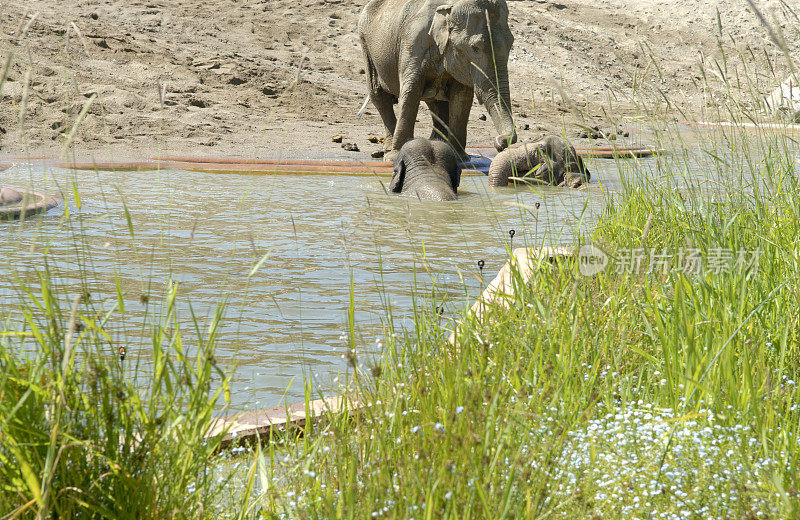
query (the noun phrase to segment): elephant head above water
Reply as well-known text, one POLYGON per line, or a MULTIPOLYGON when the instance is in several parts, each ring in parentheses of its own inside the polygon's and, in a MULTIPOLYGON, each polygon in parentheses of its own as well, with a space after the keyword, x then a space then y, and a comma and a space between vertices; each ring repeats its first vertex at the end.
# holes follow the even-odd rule
POLYGON ((455 200, 457 189, 460 183, 461 169, 457 155, 449 145, 441 141, 424 139, 415 139, 407 142, 393 159, 394 172, 389 187, 390 191, 408 196, 429 200, 455 200))
POLYGON ((380 114, 386 129, 386 148, 396 153, 408 141, 414 138, 414 127, 420 101, 425 101, 432 113, 434 128, 431 138, 446 138, 462 155, 466 140, 467 125, 474 96, 486 107, 497 131, 495 145, 499 151, 515 142, 517 138, 512 117, 507 64, 514 38, 508 26, 508 8, 505 0, 370 0, 364 8, 359 21, 359 32, 365 59, 371 100, 380 114), (399 105, 399 115, 395 115, 393 105, 396 101, 399 105))
POLYGON ((489 170, 489 186, 507 186, 511 177, 524 178, 528 182, 533 182, 575 188, 579 187, 590 179, 590 173, 572 145, 556 136, 547 136, 538 141, 530 143, 524 143, 517 147, 506 150, 500 153, 492 160, 489 170))

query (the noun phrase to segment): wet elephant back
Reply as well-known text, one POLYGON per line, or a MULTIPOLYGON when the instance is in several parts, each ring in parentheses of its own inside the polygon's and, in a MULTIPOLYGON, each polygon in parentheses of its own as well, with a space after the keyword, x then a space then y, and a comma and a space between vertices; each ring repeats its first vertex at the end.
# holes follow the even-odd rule
POLYGON ((445 169, 437 165, 432 166, 427 163, 409 167, 406 182, 402 192, 403 195, 408 197, 419 198, 423 200, 456 200, 457 196, 452 186, 449 174, 445 169))
POLYGON ((399 69, 399 58, 401 54, 401 46, 411 44, 403 35, 415 32, 415 24, 425 25, 427 17, 421 10, 427 9, 429 2, 425 0, 372 0, 365 6, 359 21, 359 33, 364 51, 371 66, 375 69, 381 88, 395 95, 399 95, 400 88, 399 69))
POLYGON ((415 188, 411 188, 402 192, 403 196, 420 199, 421 200, 448 201, 456 200, 457 198, 456 194, 442 183, 442 186, 425 185, 421 185, 415 188))

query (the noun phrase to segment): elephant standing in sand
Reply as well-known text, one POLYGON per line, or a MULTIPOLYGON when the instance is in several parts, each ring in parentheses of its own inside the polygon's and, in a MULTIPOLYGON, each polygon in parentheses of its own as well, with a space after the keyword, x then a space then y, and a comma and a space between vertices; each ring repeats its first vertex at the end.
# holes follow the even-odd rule
POLYGON ((391 158, 408 141, 414 138, 414 128, 420 101, 425 101, 432 113, 434 122, 433 139, 446 139, 462 156, 466 141, 467 125, 474 95, 487 109, 498 133, 494 145, 500 151, 517 140, 511 111, 507 61, 514 38, 508 26, 508 7, 504 0, 370 0, 363 9, 358 27, 366 64, 371 100, 379 112, 386 129, 385 147, 391 158), (399 115, 395 115, 393 103, 399 103, 399 115))

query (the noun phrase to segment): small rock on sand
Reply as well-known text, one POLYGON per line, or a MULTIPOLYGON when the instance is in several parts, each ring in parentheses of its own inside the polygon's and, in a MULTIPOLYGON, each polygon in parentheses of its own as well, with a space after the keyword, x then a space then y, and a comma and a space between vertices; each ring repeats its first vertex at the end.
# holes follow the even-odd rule
POLYGON ((342 145, 342 148, 347 151, 357 152, 360 151, 358 145, 354 143, 346 143, 342 145))
POLYGON ((343 136, 338 134, 332 137, 332 142, 337 143, 342 143, 343 139, 343 136))

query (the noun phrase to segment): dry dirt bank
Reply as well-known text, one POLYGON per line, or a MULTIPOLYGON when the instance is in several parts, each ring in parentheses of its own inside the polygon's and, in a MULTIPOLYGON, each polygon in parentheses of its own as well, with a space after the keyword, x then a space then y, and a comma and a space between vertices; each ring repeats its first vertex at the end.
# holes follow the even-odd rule
MULTIPOLYGON (((160 151, 201 155, 268 156, 322 154, 364 159, 379 146, 367 143, 366 136, 380 133, 379 119, 371 107, 360 121, 355 116, 366 94, 356 22, 365 0, 221 0, 73 1, 29 0, 0 2, 0 60, 13 55, 9 79, 0 98, 0 155, 58 153, 82 107, 93 94, 97 94, 75 137, 77 155, 104 158, 139 157, 160 151), (359 145, 361 152, 345 152, 329 138, 336 133, 359 145), (24 25, 28 32, 16 41, 24 25)), ((772 71, 763 65, 765 56, 772 57, 779 77, 785 74, 785 60, 745 1, 647 0, 513 0, 509 2, 516 41, 510 63, 512 98, 523 138, 543 130, 565 129, 573 137, 580 124, 607 126, 610 117, 631 121, 636 103, 647 99, 653 108, 667 98, 691 115, 716 104, 725 90, 715 75, 724 50, 731 78, 746 65, 761 78, 756 88, 766 94, 775 84, 772 71), (562 88, 574 105, 563 102, 562 88)), ((756 2, 784 32, 795 54, 799 46, 797 13, 780 0, 756 2)), ((470 122, 470 142, 487 144, 493 134, 490 122, 478 118, 486 112, 477 106, 470 122)), ((422 128, 430 119, 422 110, 422 128)))

